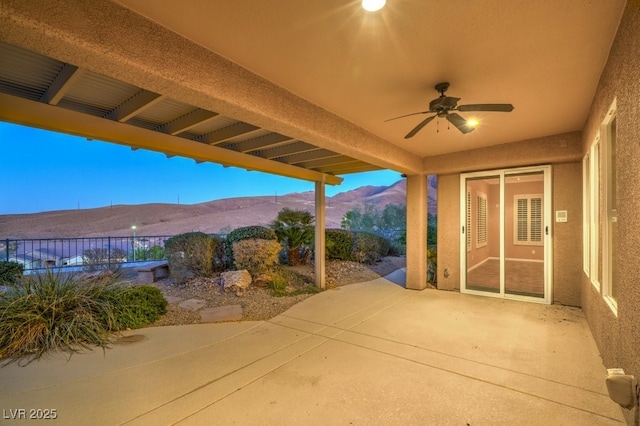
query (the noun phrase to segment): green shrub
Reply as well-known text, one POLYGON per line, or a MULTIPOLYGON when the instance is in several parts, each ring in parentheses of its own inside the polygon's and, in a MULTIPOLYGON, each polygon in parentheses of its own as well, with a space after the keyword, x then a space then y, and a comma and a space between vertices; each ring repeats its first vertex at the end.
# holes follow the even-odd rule
POLYGON ((235 242, 247 239, 277 240, 277 237, 275 233, 272 229, 262 226, 248 226, 235 229, 227 235, 227 241, 231 243, 231 246, 235 242))
POLYGON ((214 246, 213 253, 214 253, 212 265, 213 272, 221 272, 227 269, 228 263, 226 248, 226 238, 219 236, 215 235, 210 237, 214 240, 214 246))
POLYGON ((210 236, 201 232, 192 232, 174 236, 168 239, 165 243, 165 249, 171 275, 173 278, 180 282, 194 276, 202 275, 207 276, 218 270, 224 269, 225 264, 224 253, 224 246, 220 238, 210 236))
POLYGON ((0 285, 4 286, 17 284, 22 277, 24 269, 23 265, 17 262, 7 261, 0 261, 0 285))
POLYGON ((250 273, 252 277, 256 277, 260 274, 265 273, 273 269, 279 263, 278 256, 282 248, 279 242, 273 240, 255 239, 246 239, 233 243, 234 266, 238 269, 246 269, 250 273))
POLYGON ((382 257, 388 256, 390 252, 391 247, 391 243, 389 239, 383 237, 379 237, 380 239, 379 255, 382 257))
POLYGON ((351 254, 353 260, 362 263, 370 264, 374 263, 384 256, 388 254, 390 244, 388 240, 382 237, 372 234, 364 232, 357 232, 354 236, 354 241, 351 254))
POLYGON ((154 322, 167 312, 167 302, 162 293, 158 288, 148 285, 125 287, 116 292, 113 299, 114 307, 114 330, 123 330, 128 328, 135 329, 144 327, 154 322))
POLYGON ((127 253, 123 250, 119 248, 94 248, 90 249, 84 250, 83 255, 83 268, 88 271, 113 270, 111 271, 118 270, 127 259, 127 253))
POLYGON ((391 242, 389 250, 389 255, 395 256, 404 255, 406 254, 406 230, 402 230, 400 234, 391 242))
POLYGON ((142 247, 136 248, 134 257, 136 261, 159 260, 164 259, 166 255, 163 246, 155 245, 148 248, 142 247))
POLYGON ((62 350, 71 354, 84 348, 89 350, 93 344, 106 348, 110 340, 111 332, 116 326, 112 301, 119 288, 113 275, 90 278, 83 278, 79 275, 55 273, 48 270, 44 273, 26 277, 0 295, 0 358, 8 358, 15 360, 23 356, 31 356, 30 362, 51 350, 62 350))
POLYGON ((233 244, 236 242, 248 239, 277 240, 275 232, 271 229, 263 226, 255 226, 248 226, 237 228, 228 233, 226 239, 226 254, 229 265, 231 268, 235 264, 233 256, 233 244))
POLYGON ((326 246, 326 257, 329 259, 346 260, 350 260, 354 236, 353 232, 341 229, 327 229, 325 234, 326 246))

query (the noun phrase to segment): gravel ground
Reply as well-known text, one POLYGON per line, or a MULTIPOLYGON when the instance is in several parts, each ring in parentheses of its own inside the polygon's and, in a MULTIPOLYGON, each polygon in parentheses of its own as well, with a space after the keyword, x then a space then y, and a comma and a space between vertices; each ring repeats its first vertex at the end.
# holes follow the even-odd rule
MULTIPOLYGON (((233 293, 225 293, 217 277, 195 278, 181 285, 176 285, 170 277, 154 283, 170 301, 177 300, 200 299, 206 304, 202 307, 218 307, 228 305, 241 305, 243 313, 242 320, 266 320, 274 317, 296 304, 312 295, 312 293, 296 294, 298 292, 315 289, 313 282, 313 264, 301 266, 283 268, 288 280, 287 292, 295 294, 287 296, 272 296, 272 289, 250 286, 241 297, 233 293)), ((372 280, 404 267, 406 262, 404 257, 386 257, 373 265, 365 265, 354 262, 344 261, 328 261, 326 265, 326 278, 327 289, 360 282, 372 280)), ((161 326, 200 323, 200 313, 178 307, 179 302, 169 303, 168 312, 152 326, 161 326)))

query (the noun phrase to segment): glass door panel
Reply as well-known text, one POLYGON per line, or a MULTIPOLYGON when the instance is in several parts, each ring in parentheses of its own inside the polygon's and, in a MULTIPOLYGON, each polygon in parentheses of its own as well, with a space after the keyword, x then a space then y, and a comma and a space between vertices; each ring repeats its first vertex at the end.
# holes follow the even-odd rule
POLYGON ((466 197, 466 289, 470 290, 501 294, 500 232, 500 208, 501 204, 500 189, 500 176, 487 176, 483 177, 466 179, 467 190, 466 197))
POLYGON ((504 217, 505 221, 504 234, 504 270, 505 294, 544 298, 545 294, 544 244, 547 226, 544 222, 544 172, 537 172, 505 175, 504 198, 504 217))
POLYGON ((461 292, 489 296, 545 303, 551 303, 552 286, 551 217, 551 168, 547 166, 533 167, 461 174, 461 223, 462 237, 460 241, 461 257, 461 292))

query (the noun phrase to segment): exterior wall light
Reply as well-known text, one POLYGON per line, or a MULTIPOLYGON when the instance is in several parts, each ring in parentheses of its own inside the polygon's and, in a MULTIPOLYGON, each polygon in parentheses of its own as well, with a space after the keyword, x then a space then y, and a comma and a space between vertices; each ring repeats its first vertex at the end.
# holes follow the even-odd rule
POLYGON ((638 403, 638 399, 640 395, 640 388, 635 380, 634 376, 625 374, 623 369, 617 368, 612 369, 607 369, 608 375, 606 379, 606 385, 610 398, 624 408, 629 409, 633 409, 638 403))

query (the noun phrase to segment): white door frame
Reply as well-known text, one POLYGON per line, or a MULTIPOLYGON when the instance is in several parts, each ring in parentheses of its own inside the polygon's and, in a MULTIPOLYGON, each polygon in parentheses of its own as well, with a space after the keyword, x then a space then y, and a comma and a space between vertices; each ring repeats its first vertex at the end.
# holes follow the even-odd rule
POLYGON ((553 259, 552 196, 552 184, 551 174, 552 170, 550 165, 535 166, 464 173, 460 175, 460 228, 461 232, 460 245, 460 289, 461 293, 547 304, 552 304, 553 284, 553 259), (505 293, 505 272, 504 268, 505 254, 505 195, 505 177, 510 175, 535 172, 542 172, 544 177, 543 221, 544 271, 544 298, 505 293), (467 198, 467 179, 485 177, 500 177, 500 210, 499 214, 500 226, 500 292, 496 293, 474 290, 466 288, 467 278, 467 228, 466 218, 467 198))

